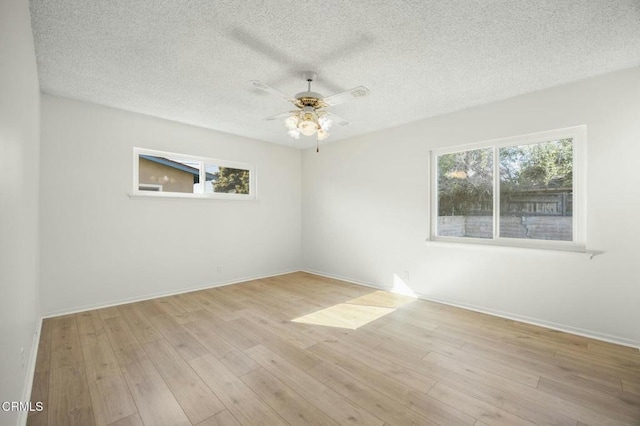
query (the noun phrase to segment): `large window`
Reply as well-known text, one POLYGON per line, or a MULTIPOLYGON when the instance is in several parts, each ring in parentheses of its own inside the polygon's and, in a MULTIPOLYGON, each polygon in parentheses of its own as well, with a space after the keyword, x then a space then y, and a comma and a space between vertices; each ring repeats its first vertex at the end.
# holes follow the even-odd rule
POLYGON ((166 197, 185 197, 239 199, 256 199, 254 167, 249 164, 219 160, 182 154, 178 154, 138 148, 134 148, 134 156, 133 191, 134 195, 142 195, 166 197))
POLYGON ((432 155, 431 240, 559 249, 580 251, 585 249, 584 209, 584 151, 586 128, 582 126, 434 151, 432 155))

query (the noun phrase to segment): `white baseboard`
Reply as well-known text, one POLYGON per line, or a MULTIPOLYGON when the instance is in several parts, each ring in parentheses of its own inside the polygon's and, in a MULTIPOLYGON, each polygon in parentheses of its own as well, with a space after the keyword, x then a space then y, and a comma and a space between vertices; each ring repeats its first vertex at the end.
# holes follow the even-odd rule
MULTIPOLYGON (((501 311, 475 305, 468 304, 450 300, 433 298, 422 294, 416 293, 417 298, 473 311, 538 326, 588 338, 634 348, 640 350, 640 343, 631 339, 576 327, 544 320, 501 311)), ((387 291, 392 291, 391 288, 360 281, 349 278, 312 270, 306 269, 302 271, 304 272, 347 282, 354 284, 387 291)))
MULTIPOLYGON (((37 320, 35 333, 30 356, 29 355, 28 368, 26 378, 26 382, 23 388, 23 393, 20 401, 26 402, 31 400, 31 396, 36 364, 42 325, 42 318, 37 320)), ((19 411, 17 426, 25 426, 27 423, 28 411, 19 411)))
POLYGON ((106 308, 131 303, 163 297, 197 291, 211 288, 220 287, 260 279, 283 275, 301 271, 296 269, 292 270, 283 271, 257 276, 244 277, 232 280, 192 287, 184 288, 163 292, 154 293, 128 298, 120 299, 108 302, 95 304, 86 305, 71 309, 66 309, 43 313, 43 319, 83 312, 90 310, 106 308))

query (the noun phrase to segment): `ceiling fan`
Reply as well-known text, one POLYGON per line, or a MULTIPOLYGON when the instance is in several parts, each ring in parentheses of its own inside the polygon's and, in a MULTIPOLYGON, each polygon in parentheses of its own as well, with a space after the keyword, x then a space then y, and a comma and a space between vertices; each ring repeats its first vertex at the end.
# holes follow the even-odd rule
POLYGON ((265 119, 272 120, 284 118, 284 123, 288 130, 289 135, 296 139, 303 135, 308 136, 317 135, 317 140, 322 140, 329 136, 328 130, 334 122, 343 127, 348 126, 349 122, 328 111, 327 108, 336 105, 358 98, 366 96, 371 92, 365 86, 359 86, 343 92, 326 97, 324 97, 319 93, 311 91, 311 84, 317 77, 315 72, 307 71, 302 74, 307 83, 307 91, 298 93, 292 97, 258 80, 249 81, 254 87, 282 98, 292 103, 297 109, 272 116, 265 119))

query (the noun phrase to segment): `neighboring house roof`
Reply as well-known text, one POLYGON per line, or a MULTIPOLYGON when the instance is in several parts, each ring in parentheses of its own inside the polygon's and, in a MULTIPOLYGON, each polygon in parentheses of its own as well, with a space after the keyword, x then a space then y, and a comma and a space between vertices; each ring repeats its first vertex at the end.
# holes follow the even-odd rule
MULTIPOLYGON (((190 173, 199 178, 200 173, 199 169, 168 159, 160 157, 140 154, 140 157, 153 162, 179 170, 190 173)), ((206 180, 215 180, 215 177, 213 173, 206 173, 206 180)))

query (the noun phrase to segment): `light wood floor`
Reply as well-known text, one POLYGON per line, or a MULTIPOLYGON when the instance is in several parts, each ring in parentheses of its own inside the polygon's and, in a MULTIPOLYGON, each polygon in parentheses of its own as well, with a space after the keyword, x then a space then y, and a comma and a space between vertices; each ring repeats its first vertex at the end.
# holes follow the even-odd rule
POLYGON ((209 425, 324 425, 347 424, 378 425, 519 425, 523 424, 584 425, 640 425, 640 351, 421 300, 415 300, 304 273, 297 273, 261 280, 49 319, 43 323, 31 401, 44 401, 45 411, 29 415, 28 425, 209 425), (385 307, 391 312, 354 330, 307 323, 302 316, 330 307, 311 318, 324 323, 353 324, 367 314, 380 315, 385 307))

